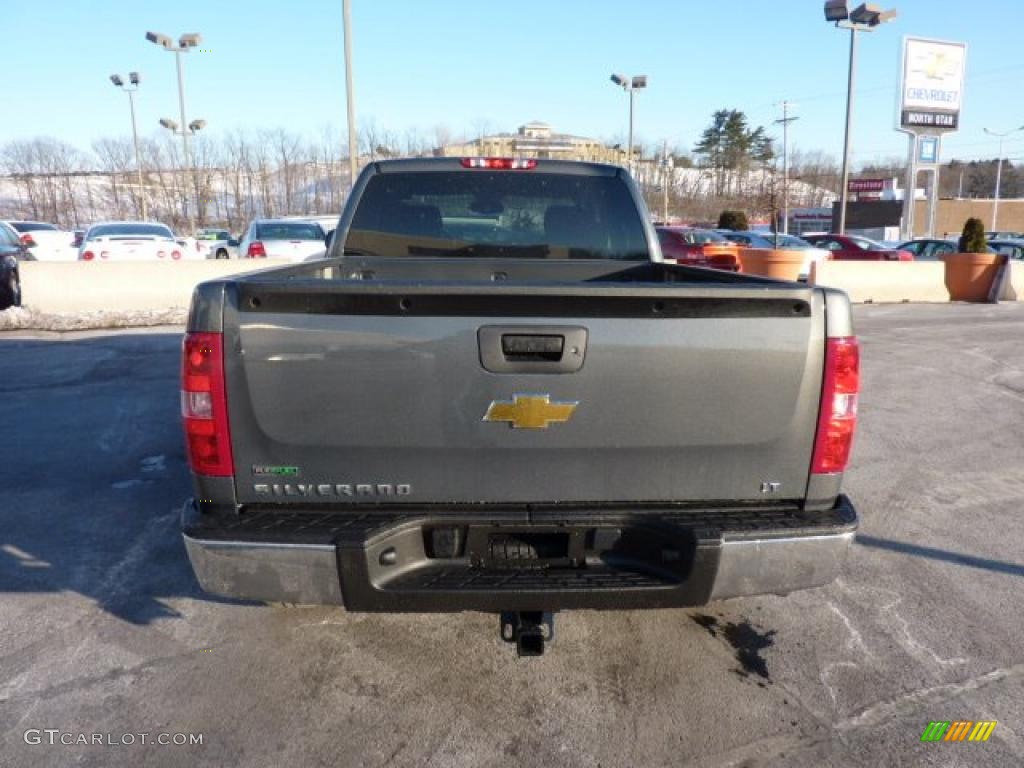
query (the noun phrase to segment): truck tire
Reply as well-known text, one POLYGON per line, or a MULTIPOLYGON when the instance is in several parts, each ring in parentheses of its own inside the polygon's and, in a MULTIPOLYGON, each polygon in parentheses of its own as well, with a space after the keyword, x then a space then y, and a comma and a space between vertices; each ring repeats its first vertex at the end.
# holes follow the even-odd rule
POLYGON ((229 255, 226 249, 221 248, 216 251, 215 258, 219 260, 220 259, 228 259, 229 255))

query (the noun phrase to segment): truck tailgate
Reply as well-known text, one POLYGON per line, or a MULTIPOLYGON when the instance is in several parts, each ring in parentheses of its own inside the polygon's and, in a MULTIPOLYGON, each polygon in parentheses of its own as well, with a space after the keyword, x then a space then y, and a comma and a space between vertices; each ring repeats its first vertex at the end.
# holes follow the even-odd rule
POLYGON ((802 498, 806 490, 820 396, 824 339, 824 301, 819 291, 791 286, 737 289, 732 286, 650 286, 645 296, 637 287, 462 286, 439 292, 426 287, 393 287, 352 283, 315 291, 253 287, 225 309, 226 375, 238 502, 243 503, 486 503, 775 501, 802 498), (560 363, 545 345, 560 336, 565 347, 560 363), (564 360, 575 350, 581 364, 567 371, 564 360))

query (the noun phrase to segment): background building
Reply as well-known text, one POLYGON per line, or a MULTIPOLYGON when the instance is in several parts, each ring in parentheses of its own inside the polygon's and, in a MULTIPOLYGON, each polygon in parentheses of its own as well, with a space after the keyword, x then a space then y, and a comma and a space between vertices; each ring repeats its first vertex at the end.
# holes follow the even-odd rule
POLYGON ((617 144, 609 147, 597 139, 553 132, 551 126, 542 122, 531 122, 519 127, 515 133, 501 133, 480 137, 471 141, 445 145, 434 149, 434 156, 465 156, 520 157, 571 160, 625 164, 627 159, 626 149, 617 144))

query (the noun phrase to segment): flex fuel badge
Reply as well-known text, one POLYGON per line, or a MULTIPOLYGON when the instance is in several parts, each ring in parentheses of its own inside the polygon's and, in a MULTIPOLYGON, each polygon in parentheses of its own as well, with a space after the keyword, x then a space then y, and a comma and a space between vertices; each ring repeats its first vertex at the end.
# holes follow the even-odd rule
POLYGON ((252 465, 252 474, 258 476, 289 477, 296 477, 300 475, 300 469, 296 466, 252 465))

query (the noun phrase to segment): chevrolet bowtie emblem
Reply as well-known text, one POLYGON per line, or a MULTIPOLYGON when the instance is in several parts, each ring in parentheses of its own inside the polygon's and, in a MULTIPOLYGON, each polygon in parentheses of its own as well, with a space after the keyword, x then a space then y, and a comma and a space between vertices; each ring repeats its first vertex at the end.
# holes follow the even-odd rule
POLYGON ((550 402, 550 395, 527 395, 515 394, 512 402, 502 401, 492 401, 482 421, 495 422, 508 422, 513 429, 547 429, 550 423, 569 421, 579 402, 550 402))

